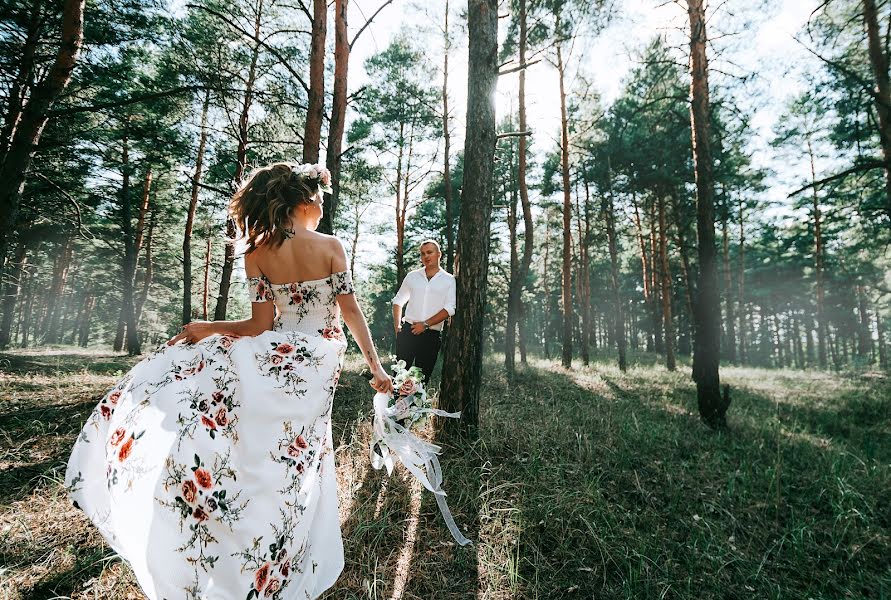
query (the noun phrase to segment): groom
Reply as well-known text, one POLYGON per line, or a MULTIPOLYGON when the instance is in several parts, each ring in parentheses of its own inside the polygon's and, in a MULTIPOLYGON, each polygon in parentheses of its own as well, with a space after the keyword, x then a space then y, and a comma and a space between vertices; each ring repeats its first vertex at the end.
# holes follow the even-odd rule
POLYGON ((440 246, 436 241, 427 239, 420 246, 420 256, 423 267, 409 272, 404 279, 396 295, 392 300, 397 360, 404 360, 407 368, 418 366, 425 376, 424 385, 428 383, 436 362, 441 342, 441 333, 444 321, 455 313, 456 299, 455 277, 440 267, 441 255, 440 246), (403 315, 403 307, 407 301, 408 307, 403 315))

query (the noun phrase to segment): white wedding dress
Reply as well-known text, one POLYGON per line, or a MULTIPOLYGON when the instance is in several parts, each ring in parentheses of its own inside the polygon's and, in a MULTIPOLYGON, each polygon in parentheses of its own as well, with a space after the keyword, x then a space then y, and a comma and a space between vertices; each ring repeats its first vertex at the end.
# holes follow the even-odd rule
POLYGON ((86 422, 69 459, 65 481, 72 501, 91 519, 111 545, 130 564, 145 594, 151 599, 314 599, 335 583, 344 565, 331 430, 331 409, 346 347, 336 297, 354 292, 347 271, 319 280, 276 285, 261 277, 249 280, 253 302, 274 301, 276 308, 275 328, 256 337, 211 336, 194 345, 164 346, 140 362, 106 394, 86 422))

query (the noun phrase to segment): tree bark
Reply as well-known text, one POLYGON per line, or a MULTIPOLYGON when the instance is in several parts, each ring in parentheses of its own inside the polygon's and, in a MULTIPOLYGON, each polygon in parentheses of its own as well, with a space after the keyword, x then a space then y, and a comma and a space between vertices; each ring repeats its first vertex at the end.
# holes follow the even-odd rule
POLYGON ((744 203, 741 197, 738 202, 739 230, 738 265, 738 274, 737 278, 738 294, 738 308, 739 326, 738 330, 739 342, 739 359, 741 363, 745 363, 747 359, 747 331, 745 295, 745 238, 744 215, 744 203))
MULTIPOLYGON (((233 178, 233 188, 237 188, 243 178, 246 167, 249 138, 249 117, 257 74, 257 64, 259 56, 260 45, 259 41, 254 46, 251 58, 242 106, 242 110, 238 122, 238 146, 236 156, 236 168, 233 178)), ((235 253, 234 241, 236 236, 236 229, 234 221, 229 217, 226 224, 226 244, 224 248, 224 258, 217 301, 214 313, 214 320, 225 320, 226 316, 232 273, 234 269, 235 253)), ((254 39, 259 40, 263 10, 263 0, 259 0, 254 26, 254 39)), ((306 154, 306 144, 304 148, 304 162, 316 162, 318 158, 318 146, 319 136, 316 132, 315 158, 307 161, 306 154)), ((324 0, 314 0, 317 6, 320 1, 324 9, 324 0)), ((318 121, 321 126, 321 116, 318 121)))
POLYGON ((20 118, 24 100, 27 95, 30 82, 33 76, 34 60, 40 40, 41 26, 41 0, 33 0, 31 12, 25 39, 22 45, 17 74, 8 95, 7 108, 2 129, 0 133, 0 167, 4 163, 7 150, 13 137, 20 118))
POLYGON ((326 152, 326 165, 331 173, 332 192, 324 196, 323 216, 318 229, 322 233, 333 234, 336 214, 339 206, 341 159, 348 91, 347 85, 350 50, 347 28, 348 0, 335 0, 335 22, 334 77, 332 97, 332 110, 329 122, 328 141, 326 152))
POLYGON ((310 53, 309 59, 310 65, 309 91, 308 104, 304 134, 303 163, 317 163, 319 159, 319 148, 324 109, 324 76, 325 44, 327 28, 327 5, 326 0, 313 0, 313 12, 310 53))
POLYGON ((875 0, 863 0, 863 14, 867 32, 868 48, 869 59, 876 85, 875 94, 875 103, 878 120, 880 142, 884 161, 885 178, 886 212, 891 218, 891 77, 889 77, 889 59, 886 48, 887 42, 883 42, 879 22, 875 0))
MULTIPOLYGON (((827 368, 827 354, 826 343, 827 327, 825 313, 825 290, 823 257, 822 218, 817 188, 815 185, 812 189, 812 210, 814 245, 814 260, 816 284, 818 360, 821 368, 827 368)), ((809 157, 812 182, 816 181, 816 173, 815 158, 809 134, 806 138, 806 145, 809 157)))
POLYGON ((44 322, 44 341, 51 344, 58 343, 61 337, 60 324, 60 316, 62 312, 62 304, 70 268, 73 249, 73 240, 71 234, 64 236, 54 267, 52 283, 49 293, 47 313, 44 322))
POLYGON ((493 99, 498 75, 497 49, 498 45, 497 34, 498 8, 496 0, 468 0, 468 90, 465 150, 465 182, 462 192, 460 223, 457 242, 458 269, 457 278, 457 296, 462 299, 453 318, 454 322, 446 341, 440 404, 446 411, 462 410, 460 422, 451 424, 475 435, 478 429, 479 399, 482 380, 483 337, 485 328, 484 315, 487 296, 487 282, 493 190, 492 172, 496 139, 496 113, 493 99))
MULTIPOLYGON (((623 373, 627 370, 627 343, 625 329, 625 318, 619 283, 619 269, 618 246, 615 222, 615 208, 612 190, 612 182, 611 173, 609 173, 609 188, 604 196, 603 201, 609 254, 610 258, 610 281, 613 303, 613 319, 614 337, 616 341, 618 354, 618 366, 623 373)), ((586 183, 586 195, 587 193, 587 181, 586 183)))
POLYGON ((14 270, 7 275, 8 279, 6 284, 3 302, 3 316, 0 325, 0 349, 6 349, 11 341, 12 324, 14 319, 16 304, 22 288, 22 283, 27 262, 27 245, 23 239, 19 239, 12 264, 14 270))
POLYGON ((63 7, 61 42, 54 61, 46 76, 33 90, 26 105, 22 108, 18 122, 3 163, 0 167, 0 180, 4 183, 0 189, 0 264, 5 257, 8 244, 16 223, 27 172, 47 121, 50 108, 69 82, 79 54, 83 38, 83 22, 84 0, 65 0, 63 7))
POLYGON ((446 259, 447 271, 454 272, 454 219, 453 192, 450 168, 451 141, 449 117, 448 87, 449 67, 449 51, 451 46, 449 30, 449 0, 445 0, 444 21, 443 32, 444 38, 443 81, 441 94, 442 102, 442 121, 444 144, 444 166, 443 179, 445 199, 445 213, 446 229, 445 233, 446 245, 446 259))
POLYGON ((183 256, 183 303, 181 319, 182 324, 190 323, 192 316, 192 272, 191 241, 198 202, 204 157, 208 133, 207 128, 207 122, 210 94, 206 92, 202 110, 199 139, 195 167, 191 181, 191 193, 184 233, 182 246, 183 256))
POLYGON ((95 304, 96 298, 92 294, 87 296, 82 317, 79 325, 78 336, 78 345, 85 348, 88 344, 92 314, 95 304))
POLYGON ((674 325, 672 315, 672 283, 668 255, 665 195, 661 192, 658 197, 659 241, 659 249, 661 284, 662 318, 664 329, 665 359, 666 368, 670 371, 676 371, 675 340, 674 325))
POLYGON ((569 162, 569 143, 568 120, 564 76, 564 67, 561 42, 557 42, 556 47, 560 97, 561 121, 561 160, 563 191, 563 230, 562 271, 562 306, 563 318, 562 365, 566 368, 570 368, 572 364, 573 350, 573 313, 571 285, 572 281, 571 238, 571 208, 569 162))
POLYGON ((213 235, 211 231, 208 230, 206 240, 206 250, 204 260, 204 272, 202 298, 202 319, 207 321, 208 317, 209 285, 210 287, 210 271, 212 255, 212 247, 213 235))
POLYGON ((153 271, 154 267, 153 260, 153 234, 156 224, 157 212, 153 209, 152 211, 145 242, 145 265, 141 291, 136 304, 136 322, 138 327, 144 307, 149 295, 151 285, 153 281, 153 271))
MULTIPOLYGON (((516 294, 520 291, 519 278, 519 255, 517 247, 518 193, 515 186, 511 186, 511 190, 504 190, 509 195, 507 220, 509 235, 509 265, 510 269, 508 285, 508 296, 504 342, 505 368, 508 379, 512 379, 515 373, 516 336, 518 319, 516 294)), ((513 171, 514 162, 513 152, 511 152, 510 161, 510 170, 513 171)))
POLYGON ((715 428, 726 426, 726 412, 729 405, 729 395, 726 391, 722 398, 719 372, 721 321, 717 276, 715 237, 713 156, 711 150, 711 134, 706 25, 704 0, 687 0, 690 25, 691 123, 694 168, 697 194, 697 229, 699 268, 695 307, 693 377, 697 386, 698 405, 701 418, 708 425, 715 428))
POLYGON ((733 289, 732 272, 730 254, 728 212, 726 204, 727 198, 724 199, 725 204, 723 212, 722 227, 723 275, 724 275, 724 296, 726 309, 725 320, 724 318, 726 333, 726 348, 727 360, 731 362, 736 362, 736 339, 735 318, 733 300, 733 289))

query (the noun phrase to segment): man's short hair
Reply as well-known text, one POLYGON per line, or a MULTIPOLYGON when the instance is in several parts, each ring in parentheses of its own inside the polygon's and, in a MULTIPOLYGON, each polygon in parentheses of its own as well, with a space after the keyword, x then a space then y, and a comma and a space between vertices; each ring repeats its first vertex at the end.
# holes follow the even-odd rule
POLYGON ((419 249, 425 245, 430 244, 434 245, 439 253, 441 254, 442 253, 440 245, 436 240, 432 239, 426 239, 419 245, 419 249))

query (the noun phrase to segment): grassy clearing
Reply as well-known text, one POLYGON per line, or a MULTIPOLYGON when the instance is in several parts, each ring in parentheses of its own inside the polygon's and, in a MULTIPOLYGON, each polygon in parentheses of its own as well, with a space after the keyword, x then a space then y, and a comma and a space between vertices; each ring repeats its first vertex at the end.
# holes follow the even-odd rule
MULTIPOLYGON (((715 434, 702 427, 695 413, 695 393, 686 372, 670 373, 653 364, 653 357, 641 356, 626 375, 605 360, 570 372, 536 360, 509 386, 497 362, 487 364, 479 440, 471 446, 446 448, 443 464, 452 512, 477 545, 466 549, 453 546, 432 498, 399 472, 391 479, 370 468, 367 458, 369 390, 352 360, 341 381, 335 414, 335 440, 347 566, 338 586, 326 598, 348 599, 665 598, 891 598, 891 380, 877 373, 839 375, 810 371, 725 368, 722 375, 734 388, 729 432, 715 434)), ((77 510, 70 508, 59 487, 65 459, 78 427, 101 394, 132 361, 119 355, 64 351, 0 354, 0 598, 142 598, 127 567, 112 555, 77 510)))

